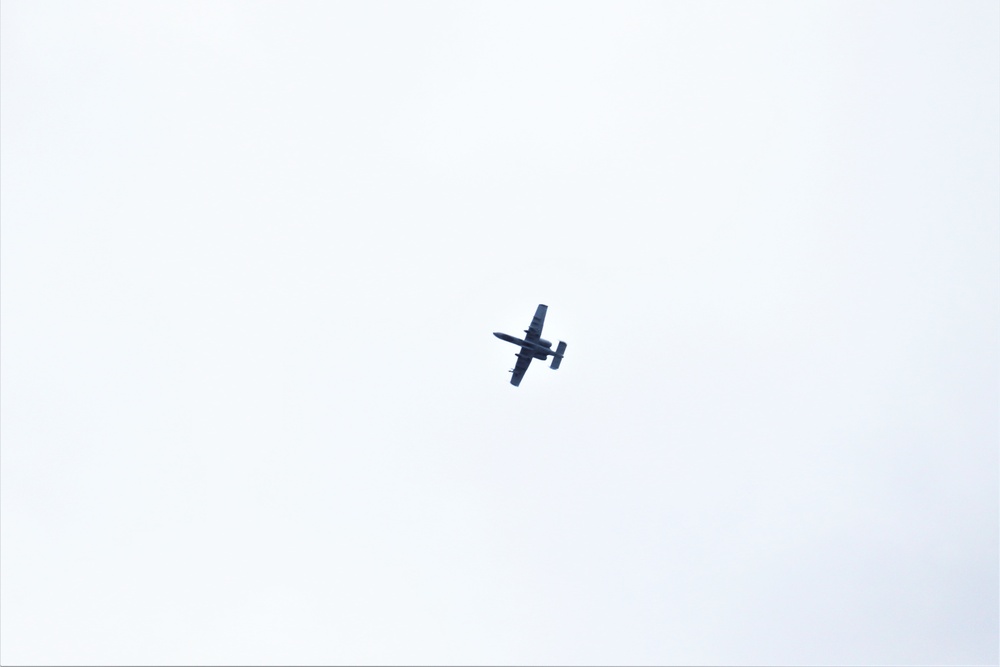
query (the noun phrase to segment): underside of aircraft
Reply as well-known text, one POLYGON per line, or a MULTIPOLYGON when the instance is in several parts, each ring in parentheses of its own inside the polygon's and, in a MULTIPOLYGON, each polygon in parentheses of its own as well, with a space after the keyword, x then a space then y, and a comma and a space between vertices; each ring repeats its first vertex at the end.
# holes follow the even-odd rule
POLYGON ((519 385, 532 359, 544 360, 552 356, 551 369, 558 369, 561 363, 567 346, 565 342, 559 341, 557 348, 553 351, 551 342, 541 338, 542 329, 547 311, 547 305, 539 304, 533 319, 528 329, 524 330, 525 334, 524 340, 501 332, 494 332, 495 336, 503 340, 520 346, 520 351, 516 354, 517 360, 514 368, 508 371, 512 373, 511 384, 515 386, 519 385))

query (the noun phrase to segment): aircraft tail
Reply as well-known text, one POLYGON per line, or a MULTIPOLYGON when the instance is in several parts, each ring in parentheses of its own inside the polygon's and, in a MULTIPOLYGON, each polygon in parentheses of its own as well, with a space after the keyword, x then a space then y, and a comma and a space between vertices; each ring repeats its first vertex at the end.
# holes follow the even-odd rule
POLYGON ((566 349, 567 345, 565 342, 559 341, 555 354, 551 363, 551 369, 558 369, 560 366, 562 360, 562 356, 566 349))

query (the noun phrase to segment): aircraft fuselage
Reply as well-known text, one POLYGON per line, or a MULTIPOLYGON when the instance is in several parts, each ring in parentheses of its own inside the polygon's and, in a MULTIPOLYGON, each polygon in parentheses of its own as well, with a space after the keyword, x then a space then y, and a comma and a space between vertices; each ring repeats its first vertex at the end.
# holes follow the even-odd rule
POLYGON ((494 336, 505 341, 519 346, 530 353, 535 358, 544 360, 549 355, 559 357, 563 356, 551 349, 551 342, 541 339, 534 341, 528 341, 500 332, 494 332, 494 336))

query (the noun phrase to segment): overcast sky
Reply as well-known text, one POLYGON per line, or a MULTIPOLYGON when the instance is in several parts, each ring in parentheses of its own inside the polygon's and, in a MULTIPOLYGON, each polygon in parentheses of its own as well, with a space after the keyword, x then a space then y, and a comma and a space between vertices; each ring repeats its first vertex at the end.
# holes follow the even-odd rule
POLYGON ((0 18, 0 295, 2 299, 0 616, 3 664, 995 664, 998 660, 998 437, 1000 309, 1000 6, 996 2, 584 3, 3 2, 0 18), (549 305, 544 337, 569 343, 560 371, 536 360, 517 389, 508 383, 516 349, 490 334, 525 330, 539 302, 549 305))

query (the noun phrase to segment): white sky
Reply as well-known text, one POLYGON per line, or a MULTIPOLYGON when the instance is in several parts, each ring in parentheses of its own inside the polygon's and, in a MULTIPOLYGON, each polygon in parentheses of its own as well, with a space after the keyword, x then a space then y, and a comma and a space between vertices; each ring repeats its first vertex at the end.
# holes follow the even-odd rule
POLYGON ((1000 6, 996 2, 680 3, 59 3, 4 1, 0 18, 2 400, 0 658, 4 664, 996 664, 998 656, 998 439, 1000 307, 1000 6), (537 303, 550 305, 544 337, 570 343, 559 372, 534 362, 519 389, 507 384, 516 349, 490 335, 526 329, 537 303))

